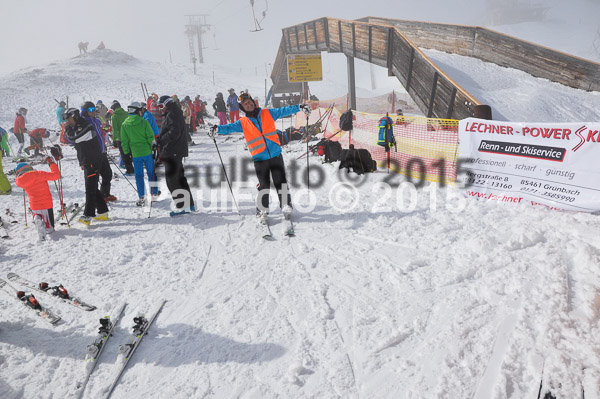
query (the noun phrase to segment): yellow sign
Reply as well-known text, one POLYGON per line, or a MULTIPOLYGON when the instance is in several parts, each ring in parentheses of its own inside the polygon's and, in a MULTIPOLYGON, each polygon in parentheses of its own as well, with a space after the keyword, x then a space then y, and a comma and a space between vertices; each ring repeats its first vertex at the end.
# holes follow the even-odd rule
POLYGON ((305 55, 287 55, 288 75, 288 81, 291 83, 301 82, 318 81, 322 81, 322 65, 321 54, 309 54, 305 55))

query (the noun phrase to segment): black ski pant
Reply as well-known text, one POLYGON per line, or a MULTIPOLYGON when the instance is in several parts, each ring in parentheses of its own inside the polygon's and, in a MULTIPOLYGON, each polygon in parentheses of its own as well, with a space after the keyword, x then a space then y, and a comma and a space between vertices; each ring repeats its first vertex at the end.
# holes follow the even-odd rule
POLYGON ((268 212, 269 206, 269 197, 270 183, 271 177, 279 198, 280 207, 282 208, 286 205, 291 205, 291 198, 287 184, 285 169, 285 166, 282 155, 263 161, 254 161, 255 170, 259 183, 258 189, 259 193, 257 199, 257 210, 268 212), (282 188, 285 183, 287 192, 285 198, 282 198, 282 188))
POLYGON ((184 201, 180 200, 186 195, 181 193, 173 194, 177 190, 183 190, 188 192, 190 201, 189 205, 194 207, 194 202, 190 188, 184 173, 184 168, 182 162, 182 157, 160 157, 165 167, 165 178, 167 186, 178 209, 182 209, 186 205, 184 201))
POLYGON ((111 183, 113 176, 113 172, 110 165, 107 154, 103 153, 101 158, 101 162, 99 170, 99 173, 102 179, 101 188, 100 186, 100 191, 104 199, 110 195, 111 183))
POLYGON ((114 141, 115 146, 116 145, 119 150, 121 158, 122 159, 126 169, 125 173, 129 174, 133 174, 134 172, 133 163, 131 154, 126 154, 123 152, 122 145, 121 141, 114 141))
POLYGON ((96 217, 96 209, 100 215, 101 214, 109 211, 104 199, 104 197, 98 187, 99 179, 99 174, 98 170, 87 167, 84 167, 85 187, 86 201, 83 216, 96 217))

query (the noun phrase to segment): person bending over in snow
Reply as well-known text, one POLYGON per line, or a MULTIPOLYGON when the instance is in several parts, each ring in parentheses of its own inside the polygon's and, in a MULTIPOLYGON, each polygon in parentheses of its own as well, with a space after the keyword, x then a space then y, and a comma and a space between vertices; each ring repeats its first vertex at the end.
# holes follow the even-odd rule
POLYGON ((43 128, 38 128, 28 132, 30 139, 30 145, 23 150, 29 155, 31 150, 34 150, 34 156, 36 157, 40 156, 40 151, 43 147, 43 139, 49 137, 50 133, 47 129, 43 128))
POLYGON ((108 220, 108 209, 103 196, 98 188, 100 168, 102 161, 102 154, 100 143, 97 138, 97 131, 89 122, 80 115, 80 111, 75 108, 68 108, 62 118, 67 122, 66 131, 66 136, 69 141, 74 144, 76 150, 79 163, 84 172, 86 201, 83 216, 78 220, 82 223, 89 226, 93 217, 96 220, 108 220), (96 216, 96 209, 100 215, 96 216))
MULTIPOLYGON (((137 189, 139 198, 135 205, 142 206, 146 205, 145 195, 144 166, 148 176, 148 180, 151 184, 155 181, 154 164, 152 153, 152 149, 155 137, 154 132, 149 122, 142 117, 145 110, 144 106, 138 102, 134 102, 128 106, 129 117, 122 123, 121 139, 122 137, 122 147, 125 154, 132 154, 137 189)), ((152 187, 150 195, 157 195, 158 191, 157 187, 152 187)))
POLYGON ((33 220, 38 232, 39 241, 44 241, 46 238, 46 234, 54 231, 53 199, 49 189, 48 181, 54 181, 59 179, 61 175, 58 166, 51 157, 47 157, 46 162, 50 165, 51 172, 39 171, 34 170, 32 166, 23 162, 18 164, 15 168, 15 184, 19 187, 23 188, 29 197, 29 206, 33 214, 33 220))
POLYGON ((288 189, 282 151, 275 124, 275 120, 295 114, 302 109, 306 114, 310 114, 310 107, 303 105, 295 105, 272 109, 264 109, 258 108, 250 95, 244 91, 238 98, 240 108, 246 115, 234 123, 211 127, 210 136, 214 138, 215 133, 222 134, 228 134, 236 132, 243 132, 249 151, 253 159, 255 170, 259 183, 259 194, 257 198, 257 216, 265 224, 269 209, 269 195, 271 176, 278 195, 281 208, 285 218, 288 219, 291 215, 292 210, 290 194, 288 189))

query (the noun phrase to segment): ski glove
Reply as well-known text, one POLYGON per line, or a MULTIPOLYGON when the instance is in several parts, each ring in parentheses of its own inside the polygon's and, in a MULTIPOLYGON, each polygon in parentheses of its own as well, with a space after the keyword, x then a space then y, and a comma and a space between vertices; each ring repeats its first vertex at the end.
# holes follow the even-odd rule
POLYGON ((53 163, 54 163, 54 159, 53 158, 48 156, 48 158, 47 156, 45 160, 49 165, 53 163))
POLYGON ((214 139, 217 132, 218 126, 216 125, 212 125, 214 126, 211 126, 208 133, 207 133, 210 138, 214 139))
POLYGON ((310 106, 304 104, 299 106, 301 110, 305 113, 306 116, 310 116, 311 110, 310 106))

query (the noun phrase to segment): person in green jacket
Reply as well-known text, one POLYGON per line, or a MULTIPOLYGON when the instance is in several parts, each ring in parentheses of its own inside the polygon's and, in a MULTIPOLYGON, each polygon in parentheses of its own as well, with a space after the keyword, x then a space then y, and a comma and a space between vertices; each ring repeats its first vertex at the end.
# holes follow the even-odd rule
POLYGON ((154 142, 154 132, 149 122, 142 117, 144 110, 142 104, 138 102, 134 102, 128 106, 129 117, 122 123, 121 133, 122 147, 124 154, 131 154, 133 158, 133 164, 139 198, 135 205, 140 206, 144 206, 146 202, 145 197, 144 167, 145 166, 151 188, 151 195, 158 195, 158 189, 155 184, 154 161, 152 155, 152 149, 154 142))
POLYGON ((123 164, 125 165, 126 173, 124 173, 128 176, 134 175, 134 169, 131 157, 131 155, 124 153, 122 146, 122 125, 124 121, 129 117, 128 113, 123 109, 118 101, 114 100, 111 106, 112 111, 113 109, 112 123, 113 143, 119 150, 123 164))
POLYGON ((0 195, 7 195, 11 194, 12 189, 11 185, 3 171, 2 160, 2 151, 0 151, 0 195))

